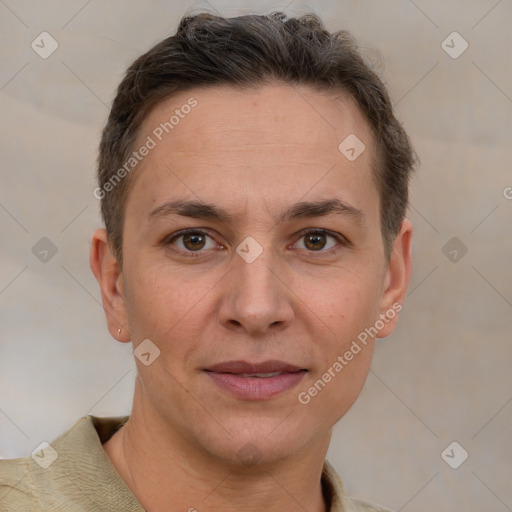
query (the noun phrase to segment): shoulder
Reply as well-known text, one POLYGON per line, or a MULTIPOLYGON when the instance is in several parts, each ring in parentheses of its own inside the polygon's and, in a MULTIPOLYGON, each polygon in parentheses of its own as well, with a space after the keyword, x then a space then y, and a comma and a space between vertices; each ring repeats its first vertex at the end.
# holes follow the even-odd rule
POLYGON ((30 468, 31 464, 29 458, 21 458, 17 459, 0 460, 0 512, 14 512, 30 510, 37 510, 37 500, 30 468))
POLYGON ((366 500, 362 500, 353 498, 347 498, 352 506, 351 511, 356 512, 394 512, 390 509, 386 508, 372 502, 366 500))
POLYGON ((387 508, 367 500, 348 497, 346 491, 343 481, 341 477, 332 464, 326 459, 324 464, 323 473, 323 477, 326 484, 327 493, 331 496, 331 512, 393 512, 387 508))
POLYGON ((42 442, 37 450, 25 458, 0 460, 0 512, 24 512, 31 511, 44 512, 109 512, 113 510, 122 510, 126 512, 143 512, 142 507, 116 471, 102 447, 102 442, 106 441, 129 417, 107 418, 88 416, 79 419, 72 427, 50 443, 42 442))

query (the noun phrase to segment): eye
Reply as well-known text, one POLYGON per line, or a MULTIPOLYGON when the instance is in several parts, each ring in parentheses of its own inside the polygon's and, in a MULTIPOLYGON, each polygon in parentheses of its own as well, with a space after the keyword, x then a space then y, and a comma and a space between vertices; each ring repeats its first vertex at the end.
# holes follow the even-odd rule
MULTIPOLYGON (((198 255, 212 249, 221 249, 224 247, 217 243, 213 238, 203 231, 195 229, 188 229, 170 235, 164 242, 166 246, 171 246, 172 250, 178 253, 188 253, 188 255, 198 255)), ((322 254, 335 252, 337 247, 345 245, 349 243, 342 235, 322 229, 311 229, 302 233, 299 239, 294 245, 294 247, 311 252, 323 253, 322 254)))
POLYGON ((296 244, 297 247, 301 249, 305 249, 310 252, 333 252, 337 245, 342 245, 347 244, 341 235, 337 235, 328 231, 320 229, 311 230, 303 234, 300 239, 296 244))
POLYGON ((173 235, 166 242, 167 245, 174 245, 179 249, 186 252, 203 252, 202 249, 213 249, 220 246, 215 240, 205 233, 198 230, 186 230, 173 235))

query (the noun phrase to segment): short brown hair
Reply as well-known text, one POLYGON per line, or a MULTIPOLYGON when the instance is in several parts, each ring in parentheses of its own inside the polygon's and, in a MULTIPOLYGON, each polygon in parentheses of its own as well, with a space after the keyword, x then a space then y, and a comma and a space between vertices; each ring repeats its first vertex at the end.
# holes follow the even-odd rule
POLYGON ((354 37, 347 31, 328 32, 322 20, 314 13, 292 19, 280 11, 266 15, 246 15, 227 19, 207 13, 182 17, 176 34, 163 40, 132 63, 119 86, 100 143, 98 163, 98 178, 102 213, 113 254, 122 266, 122 238, 125 206, 131 180, 129 176, 112 184, 112 178, 131 154, 141 124, 150 109, 162 100, 176 93, 199 86, 229 85, 240 88, 264 85, 273 82, 282 82, 294 85, 306 85, 318 90, 346 93, 353 97, 370 125, 376 142, 377 164, 373 170, 380 196, 381 228, 387 257, 407 209, 409 178, 415 162, 415 156, 406 133, 394 115, 391 101, 383 82, 365 61, 359 51, 354 37))

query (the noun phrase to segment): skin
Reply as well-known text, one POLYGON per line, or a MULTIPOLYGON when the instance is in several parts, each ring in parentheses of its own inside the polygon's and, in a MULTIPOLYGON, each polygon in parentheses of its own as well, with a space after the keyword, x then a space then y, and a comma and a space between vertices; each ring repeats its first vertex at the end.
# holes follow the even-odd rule
MULTIPOLYGON (((370 168, 375 143, 368 124, 350 97, 335 98, 308 88, 274 84, 259 89, 240 91, 222 86, 189 90, 159 103, 147 116, 138 135, 140 143, 192 96, 199 103, 137 166, 127 201, 123 237, 123 269, 110 253, 106 231, 101 228, 93 233, 90 263, 101 289, 109 331, 119 342, 133 342, 134 348, 147 338, 160 349, 160 356, 147 367, 136 358, 138 370, 132 412, 128 423, 103 446, 111 461, 146 511, 228 511, 327 510, 321 488, 321 472, 334 425, 354 403, 367 377, 375 342, 373 338, 306 406, 298 401, 298 394, 309 389, 365 329, 372 325, 395 304, 403 302, 410 279, 411 223, 405 218, 387 261, 380 229, 379 196, 370 168), (213 384, 203 369, 216 363, 232 360, 259 362, 271 359, 281 360, 308 370, 299 385, 265 400, 242 400, 213 384), (191 218, 174 214, 148 220, 150 211, 174 199, 199 200, 221 207, 234 216, 229 221, 191 218), (363 215, 333 214, 282 221, 277 217, 297 202, 312 202, 336 198, 359 210, 363 215), (365 144, 366 150, 351 163, 337 147, 352 132, 365 144), (235 250, 248 235, 254 238, 264 251, 254 262, 248 264, 235 250), (199 249, 180 237, 169 244, 169 236, 185 228, 197 228, 208 235, 199 249), (236 455, 248 442, 257 449, 257 463, 245 466, 236 455), (320 235, 320 239, 303 231, 324 228, 346 239, 320 235)), ((389 336, 395 326, 398 314, 376 336, 389 336)))

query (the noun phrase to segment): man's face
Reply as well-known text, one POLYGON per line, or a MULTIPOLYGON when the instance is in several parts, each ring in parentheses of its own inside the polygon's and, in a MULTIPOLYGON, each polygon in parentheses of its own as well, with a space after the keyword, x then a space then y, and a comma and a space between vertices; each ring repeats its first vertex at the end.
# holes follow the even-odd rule
MULTIPOLYGON (((352 342, 391 308, 398 292, 388 291, 393 280, 384 254, 379 215, 379 195, 370 169, 374 142, 368 125, 351 98, 335 100, 307 88, 275 85, 244 92, 225 87, 194 89, 174 96, 156 106, 142 124, 136 149, 151 137, 156 144, 133 172, 134 181, 127 200, 123 239, 124 267, 120 278, 125 319, 135 347, 148 338, 161 352, 148 367, 137 360, 139 379, 134 411, 144 411, 162 420, 174 434, 217 457, 231 459, 252 450, 265 459, 274 460, 329 441, 331 426, 351 407, 366 380, 374 344, 370 336, 357 353, 352 342), (198 102, 167 134, 156 129, 192 97, 198 102), (353 133, 367 147, 354 161, 350 147, 341 152, 338 145, 353 133), (187 206, 187 202, 206 204, 211 208, 187 206), (349 360, 343 355, 352 348, 353 357, 349 360)), ((388 320, 380 335, 388 335, 395 323, 388 320)))

